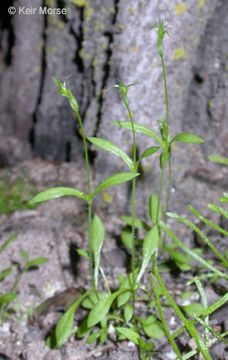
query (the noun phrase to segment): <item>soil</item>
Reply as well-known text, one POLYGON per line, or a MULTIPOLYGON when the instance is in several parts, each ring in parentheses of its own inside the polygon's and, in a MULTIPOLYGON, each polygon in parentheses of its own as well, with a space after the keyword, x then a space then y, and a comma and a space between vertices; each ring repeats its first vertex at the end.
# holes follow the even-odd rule
MULTIPOLYGON (((139 354, 134 344, 128 341, 117 342, 111 326, 109 328, 109 337, 106 343, 102 345, 94 343, 90 344, 86 343, 86 339, 76 340, 73 335, 60 349, 50 349, 45 346, 45 339, 60 317, 66 306, 66 301, 59 300, 65 295, 76 296, 81 289, 90 289, 90 279, 88 263, 86 259, 76 256, 75 248, 87 248, 87 222, 86 207, 81 200, 69 198, 54 199, 33 209, 18 210, 9 215, 0 215, 0 245, 13 234, 17 234, 16 240, 1 254, 0 270, 10 266, 11 262, 23 265, 23 259, 19 251, 25 250, 31 259, 36 257, 47 256, 48 262, 25 273, 18 286, 18 298, 11 317, 0 324, 0 360, 74 360, 87 359, 110 360, 139 360, 139 354), (35 308, 50 298, 47 308, 40 315, 30 317, 35 308)), ((77 167, 70 164, 59 164, 37 160, 25 162, 14 168, 0 171, 2 176, 7 173, 13 180, 21 174, 26 174, 34 186, 36 192, 52 186, 74 186, 82 190, 86 190, 85 177, 79 163, 77 167)), ((105 223, 106 236, 102 256, 102 264, 111 288, 115 289, 117 285, 117 274, 126 274, 129 263, 129 255, 120 244, 119 238, 123 224, 119 217, 124 214, 124 208, 119 208, 114 212, 105 201, 103 206, 95 209, 105 223)), ((185 291, 195 290, 194 286, 186 285, 187 281, 195 274, 196 266, 191 271, 179 272, 175 269, 162 273, 162 277, 171 295, 179 305, 188 304, 180 299, 180 295, 185 291)), ((156 345, 156 351, 151 359, 159 359, 166 360, 175 359, 175 354, 165 337, 158 339, 152 339, 156 345)), ((227 284, 220 282, 213 285, 208 280, 203 283, 209 305, 218 300, 227 290, 227 284)), ((228 331, 227 304, 210 317, 210 325, 219 332, 228 331)), ((177 235, 189 246, 194 247, 197 240, 193 234, 172 220, 169 224, 177 235)), ((218 342, 210 348, 210 353, 213 360, 228 360, 228 347, 221 342, 218 342)), ((180 326, 180 322, 172 309, 164 308, 165 318, 171 331, 175 332, 180 326)), ((178 345, 183 354, 195 347, 187 333, 183 333, 178 338, 178 345)), ((1 283, 1 292, 7 292, 12 288, 16 274, 16 267, 13 273, 1 283)), ((136 303, 137 313, 145 317, 155 313, 155 309, 149 309, 142 303, 136 303)), ((226 247, 226 239, 216 237, 212 232, 207 235, 214 239, 223 252, 226 247)), ((79 324, 87 312, 79 307, 75 316, 75 327, 79 324)), ((211 252, 203 247, 204 257, 208 260, 212 260, 218 265, 211 252)), ((199 297, 194 295, 187 302, 199 301, 199 297)), ((159 260, 163 259, 160 254, 159 260)), ((200 326, 198 330, 202 332, 200 326)))

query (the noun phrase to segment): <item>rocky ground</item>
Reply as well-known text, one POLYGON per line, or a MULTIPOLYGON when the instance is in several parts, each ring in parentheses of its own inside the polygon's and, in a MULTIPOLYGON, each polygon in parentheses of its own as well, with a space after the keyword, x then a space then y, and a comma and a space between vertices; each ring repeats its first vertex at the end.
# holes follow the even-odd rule
MULTIPOLYGON (((85 359, 116 360, 139 359, 137 350, 132 343, 127 341, 119 342, 109 340, 105 345, 87 344, 85 340, 75 340, 73 335, 67 343, 58 349, 51 350, 45 346, 45 337, 61 315, 64 305, 58 306, 54 303, 40 316, 33 321, 27 321, 29 315, 36 306, 56 294, 67 290, 74 293, 80 288, 88 289, 90 285, 90 279, 87 261, 76 256, 75 248, 87 248, 87 225, 86 206, 81 200, 69 198, 60 198, 41 205, 34 209, 23 209, 17 210, 10 214, 0 215, 0 245, 13 234, 17 234, 16 240, 1 254, 0 271, 13 263, 23 265, 23 259, 19 251, 25 250, 31 259, 37 257, 45 256, 49 261, 39 267, 26 272, 19 284, 17 303, 15 310, 19 319, 14 316, 0 324, 0 359, 20 360, 74 360, 85 359)), ((62 185, 75 187, 86 191, 85 176, 82 165, 66 164, 42 161, 38 159, 25 162, 13 168, 2 170, 0 175, 1 181, 0 188, 3 181, 7 176, 7 181, 15 191, 17 177, 23 177, 26 184, 23 190, 25 200, 31 199, 32 194, 49 187, 62 185)), ((122 223, 119 217, 127 212, 124 206, 115 207, 115 211, 104 196, 103 205, 94 209, 105 222, 106 235, 102 258, 103 266, 111 287, 117 286, 116 274, 126 273, 127 264, 129 260, 128 255, 120 246, 118 239, 121 231, 122 223)), ((193 271, 187 272, 167 272, 162 275, 167 286, 177 303, 181 304, 180 296, 183 291, 192 290, 193 286, 186 286, 186 282, 192 277, 193 271)), ((165 337, 156 341, 156 350, 153 359, 174 360, 175 356, 165 337)), ((227 305, 211 316, 211 325, 219 331, 228 331, 227 310, 227 305)), ((218 300, 221 295, 221 286, 212 286, 209 282, 205 282, 204 287, 208 300, 209 305, 218 300)), ((214 360, 228 359, 228 351, 226 345, 220 342, 211 347, 211 355, 214 360)), ((193 246, 194 235, 173 222, 169 224, 188 246, 193 246)), ((165 316, 171 330, 175 331, 180 325, 179 321, 171 309, 165 308, 165 316)), ((1 292, 7 292, 12 288, 16 274, 16 270, 1 283, 1 292)), ((189 350, 194 346, 185 333, 177 340, 182 351, 189 350)), ((76 313, 76 325, 85 314, 85 310, 79 309, 76 313)), ((220 251, 226 248, 226 239, 220 239, 220 251)), ((212 254, 204 248, 205 256, 208 260, 212 258, 212 254)), ((141 308, 137 311, 149 312, 146 308, 141 308)), ((110 339, 115 339, 110 327, 110 339)), ((200 300, 195 298, 188 301, 200 300)), ((113 204, 115 205, 115 191, 113 204)))

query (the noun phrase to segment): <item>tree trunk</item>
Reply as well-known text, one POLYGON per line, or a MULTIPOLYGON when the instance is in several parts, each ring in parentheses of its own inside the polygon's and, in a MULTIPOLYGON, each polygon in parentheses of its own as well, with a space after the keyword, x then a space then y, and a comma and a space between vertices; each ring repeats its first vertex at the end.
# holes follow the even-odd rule
MULTIPOLYGON (((227 48, 228 43, 227 16, 228 5, 226 0, 212 1, 192 0, 187 3, 168 0, 158 1, 92 0, 32 0, 19 0, 15 3, 11 0, 3 8, 1 22, 1 36, 0 119, 2 145, 5 137, 10 136, 16 139, 20 155, 11 154, 11 159, 4 146, 0 145, 0 155, 6 159, 1 164, 9 164, 36 156, 48 159, 63 161, 75 161, 83 155, 82 140, 77 123, 66 99, 57 96, 57 88, 52 80, 53 76, 61 80, 70 76, 67 82, 78 101, 81 115, 87 135, 104 137, 114 142, 126 151, 130 152, 132 142, 130 133, 120 130, 108 123, 113 120, 124 120, 128 118, 118 89, 105 90, 120 80, 127 83, 137 82, 135 86, 129 88, 129 102, 135 121, 145 124, 158 131, 157 121, 159 116, 164 117, 165 111, 162 72, 156 45, 156 33, 154 29, 159 18, 163 18, 174 28, 170 30, 170 37, 165 39, 165 58, 169 96, 170 122, 172 135, 184 130, 193 131, 209 140, 207 145, 193 147, 174 148, 174 176, 173 191, 187 182, 185 174, 190 173, 194 178, 193 165, 199 168, 205 166, 208 153, 216 152, 227 156, 227 105, 225 99, 227 95, 227 81, 226 70, 228 65, 227 48), (55 8, 66 9, 66 15, 42 14, 19 14, 19 7, 44 9, 46 5, 51 10, 55 8), (10 15, 6 12, 9 6, 15 6, 17 11, 15 15, 10 15)), ((126 168, 116 158, 91 148, 90 153, 91 166, 96 168, 96 180, 126 168)), ((151 186, 157 185, 157 174, 159 169, 155 166, 153 171, 141 181, 141 194, 145 194, 151 186)), ((139 154, 147 146, 151 146, 150 141, 141 134, 137 139, 139 154)), ((150 159, 143 162, 143 173, 147 171, 155 161, 150 159)))

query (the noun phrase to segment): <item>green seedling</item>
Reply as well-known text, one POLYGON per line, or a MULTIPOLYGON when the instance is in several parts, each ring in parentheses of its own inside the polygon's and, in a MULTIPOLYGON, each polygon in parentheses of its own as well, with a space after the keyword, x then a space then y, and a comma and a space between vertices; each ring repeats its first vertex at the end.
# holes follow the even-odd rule
MULTIPOLYGON (((28 255, 27 252, 26 252, 22 250, 20 255, 24 258, 25 262, 22 268, 19 268, 19 264, 17 267, 18 267, 18 274, 13 285, 11 290, 7 293, 1 293, 0 291, 0 319, 2 320, 12 315, 9 310, 10 310, 9 307, 17 297, 17 288, 20 281, 24 273, 32 267, 37 266, 46 262, 48 260, 45 258, 41 257, 30 260, 28 255)), ((11 274, 13 269, 13 265, 3 270, 0 273, 0 282, 1 282, 11 274)), ((0 248, 0 254, 14 241, 16 240, 16 235, 14 234, 7 240, 6 240, 0 248)))

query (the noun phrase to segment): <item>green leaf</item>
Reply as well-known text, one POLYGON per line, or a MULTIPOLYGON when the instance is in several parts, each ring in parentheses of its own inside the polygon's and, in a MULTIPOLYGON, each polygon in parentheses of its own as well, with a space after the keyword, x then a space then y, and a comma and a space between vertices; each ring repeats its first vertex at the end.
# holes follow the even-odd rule
POLYGON ((107 339, 108 335, 108 331, 107 330, 103 330, 101 333, 100 338, 100 343, 103 344, 107 339))
POLYGON ((52 199, 57 198, 64 196, 73 196, 84 199, 84 200, 88 201, 88 196, 84 193, 76 189, 67 187, 54 187, 56 188, 51 188, 43 191, 37 194, 33 199, 29 201, 29 205, 32 205, 40 203, 45 202, 52 199))
POLYGON ((139 282, 145 271, 150 261, 152 255, 157 252, 159 245, 160 241, 160 237, 158 227, 157 225, 154 225, 150 231, 147 234, 144 240, 143 245, 143 255, 141 268, 136 281, 139 282))
POLYGON ((28 268, 32 266, 36 266, 47 262, 48 260, 48 259, 43 257, 40 257, 33 259, 27 262, 26 264, 26 268, 28 268))
POLYGON ((222 202, 228 202, 228 193, 223 193, 223 195, 224 197, 219 198, 219 201, 222 202))
POLYGON ((103 293, 98 292, 94 292, 90 294, 91 295, 87 297, 87 298, 83 300, 82 304, 81 304, 83 308, 87 309, 91 309, 95 306, 94 305, 98 303, 98 301, 105 297, 105 294, 103 293))
POLYGON ((140 321, 143 327, 149 326, 154 323, 157 319, 155 315, 150 315, 149 317, 145 319, 141 318, 140 321))
POLYGON ((88 328, 87 323, 87 318, 88 317, 84 318, 79 327, 77 333, 77 338, 83 338, 90 333, 92 329, 90 328, 88 328))
POLYGON ((143 329, 146 335, 150 338, 159 339, 165 336, 165 332, 164 331, 161 323, 159 323, 161 322, 157 320, 155 321, 154 321, 149 324, 143 326, 143 329))
POLYGON ((174 259, 174 261, 176 265, 179 269, 183 271, 187 271, 191 270, 192 267, 188 264, 184 263, 174 259))
POLYGON ((124 310, 124 318, 126 322, 129 322, 131 319, 133 315, 133 308, 131 304, 127 303, 124 310))
POLYGON ((138 345, 139 335, 138 333, 131 329, 126 328, 122 327, 116 327, 115 330, 120 334, 124 336, 124 338, 126 338, 131 341, 137 345, 138 345))
POLYGON ((181 299, 184 300, 185 300, 191 297, 192 295, 197 294, 195 291, 187 291, 183 293, 182 292, 181 299))
POLYGON ((140 161, 142 159, 150 156, 157 152, 160 148, 161 147, 150 147, 148 148, 144 151, 140 157, 140 161))
POLYGON ((94 332, 90 334, 88 338, 86 339, 86 343, 90 343, 88 344, 92 343, 97 340, 97 339, 101 334, 101 330, 94 332))
POLYGON ((78 298, 64 314, 59 320, 55 329, 54 336, 50 335, 47 339, 46 344, 48 347, 55 348, 62 346, 75 331, 72 329, 74 320, 74 315, 76 310, 82 301, 87 297, 89 292, 88 291, 78 298))
MULTIPOLYGON (((126 303, 128 302, 132 295, 132 292, 129 290, 119 295, 117 301, 117 306, 120 307, 126 303)), ((133 276, 131 272, 128 276, 121 280, 119 289, 130 289, 132 285, 133 281, 133 276)), ((135 276, 138 271, 139 270, 135 270, 135 276)))
POLYGON ((91 241, 90 247, 93 253, 94 257, 94 274, 96 288, 98 285, 99 266, 100 264, 100 256, 102 245, 104 241, 105 232, 103 224, 100 218, 96 215, 95 215, 92 221, 91 228, 91 237, 90 241, 91 241))
POLYGON ((227 220, 228 218, 228 211, 226 211, 223 207, 215 205, 216 204, 209 203, 208 206, 209 209, 224 216, 227 220))
POLYGON ((204 143, 205 141, 205 140, 198 136, 194 134, 186 132, 184 132, 175 136, 171 141, 172 142, 192 143, 204 143))
POLYGON ((161 220, 162 216, 162 211, 161 202, 158 207, 158 198, 156 194, 152 193, 149 199, 148 206, 148 212, 152 222, 152 224, 156 224, 161 220), (157 210, 158 212, 158 217, 157 214, 157 210))
POLYGON ((29 257, 28 253, 26 251, 22 250, 21 249, 20 253, 28 262, 29 257))
MULTIPOLYGON (((152 138, 162 145, 162 141, 158 135, 153 132, 150 128, 141 124, 134 122, 133 121, 134 129, 135 131, 141 133, 142 133, 152 138)), ((114 125, 125 129, 132 130, 132 126, 130 121, 119 121, 110 123, 114 125)))
POLYGON ((104 319, 108 313, 113 301, 114 301, 115 297, 115 293, 114 293, 103 298, 99 301, 97 303, 90 312, 88 316, 88 320, 87 323, 89 328, 92 327, 104 319))
POLYGON ((190 261, 186 255, 176 250, 167 250, 169 253, 173 258, 176 264, 181 270, 186 271, 191 270, 191 268, 190 261))
POLYGON ((188 305, 182 306, 181 307, 186 314, 187 315, 191 317, 193 317, 200 316, 201 314, 204 310, 204 308, 202 304, 198 303, 193 303, 188 305))
POLYGON ((133 179, 134 178, 140 174, 138 173, 122 172, 113 175, 104 180, 101 184, 98 185, 92 194, 91 197, 92 198, 100 192, 105 189, 109 187, 115 186, 126 182, 133 179))
POLYGON ((131 230, 124 228, 121 232, 121 240, 124 245, 128 248, 131 249, 132 247, 132 234, 131 230))
POLYGON ((17 294, 13 293, 7 293, 1 296, 0 297, 0 308, 4 305, 6 305, 13 301, 17 296, 17 294))
MULTIPOLYGON (((144 229, 148 231, 149 229, 150 231, 150 227, 143 221, 136 217, 134 220, 134 227, 138 229, 144 229)), ((132 226, 132 217, 130 216, 121 216, 121 220, 123 220, 127 225, 132 226)))
POLYGON ((15 240, 17 235, 15 234, 13 235, 3 243, 3 244, 0 248, 0 253, 6 249, 10 244, 12 242, 15 240))
POLYGON ((8 268, 7 268, 1 271, 0 274, 0 281, 1 281, 5 278, 11 274, 12 270, 12 268, 10 267, 8 268))
POLYGON ((132 161, 126 153, 120 148, 116 145, 109 141, 104 139, 93 137, 88 137, 87 139, 93 144, 99 148, 101 148, 101 149, 112 153, 119 157, 126 163, 128 167, 132 170, 134 169, 134 165, 132 161))
POLYGON ((87 250, 83 249, 77 249, 76 251, 78 254, 79 255, 83 257, 89 258, 89 254, 87 250))
POLYGON ((228 165, 228 159, 227 157, 217 156, 219 155, 215 155, 211 154, 213 155, 208 156, 209 160, 210 160, 217 163, 225 165, 228 165))

